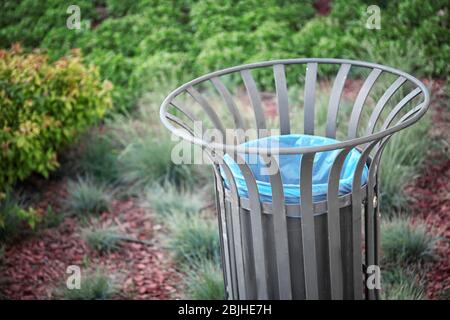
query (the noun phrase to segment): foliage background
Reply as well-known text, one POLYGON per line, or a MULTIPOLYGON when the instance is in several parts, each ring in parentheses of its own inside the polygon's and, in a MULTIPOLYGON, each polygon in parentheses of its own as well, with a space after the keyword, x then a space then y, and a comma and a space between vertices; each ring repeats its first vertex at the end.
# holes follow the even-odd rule
MULTIPOLYGON (((275 58, 310 57, 350 58, 383 63, 392 60, 394 54, 399 56, 412 55, 415 59, 406 71, 421 75, 444 76, 448 74, 450 54, 447 0, 430 1, 408 0, 397 1, 341 0, 332 1, 330 14, 326 16, 317 15, 312 0, 247 0, 243 1, 185 0, 171 1, 149 0, 80 0, 76 2, 81 11, 81 30, 67 30, 66 23, 68 2, 55 0, 39 1, 4 1, 0 5, 3 17, 0 22, 0 46, 6 48, 18 41, 28 48, 46 48, 54 60, 69 52, 71 48, 80 48, 85 56, 85 61, 99 66, 102 77, 111 81, 114 85, 113 97, 116 110, 124 111, 132 109, 142 92, 157 89, 162 77, 170 77, 179 82, 219 68, 275 58), (377 4, 381 9, 381 30, 364 28, 368 17, 367 6, 377 4)), ((394 67, 401 67, 404 62, 400 60, 394 67)))

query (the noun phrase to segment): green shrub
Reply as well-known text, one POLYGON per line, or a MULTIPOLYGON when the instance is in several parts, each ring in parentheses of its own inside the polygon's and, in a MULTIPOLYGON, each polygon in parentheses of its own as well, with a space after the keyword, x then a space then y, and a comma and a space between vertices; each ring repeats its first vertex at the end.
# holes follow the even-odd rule
POLYGON ((118 17, 126 15, 128 13, 136 13, 138 9, 141 2, 142 1, 130 0, 106 0, 107 9, 109 14, 115 16, 113 17, 118 17))
POLYGON ((81 281, 80 285, 81 285, 80 289, 71 289, 65 288, 60 292, 56 293, 59 295, 68 300, 101 300, 110 299, 114 297, 118 290, 113 281, 105 272, 98 271, 85 275, 82 274, 81 281))
POLYGON ((231 32, 227 32, 216 34, 205 40, 203 47, 197 58, 197 65, 202 68, 202 72, 211 72, 211 71, 244 63, 248 61, 252 55, 256 54, 254 34, 242 31, 233 31, 231 32))
POLYGON ((434 243, 433 237, 427 233, 425 225, 418 224, 413 226, 408 218, 394 218, 382 224, 382 229, 381 248, 384 261, 388 264, 408 264, 422 261, 432 256, 432 254, 434 243))
POLYGON ((236 1, 230 0, 218 2, 210 0, 198 1, 191 6, 190 17, 190 23, 195 32, 196 38, 203 40, 227 31, 240 31, 249 33, 253 31, 259 26, 267 21, 283 21, 287 23, 290 29, 285 31, 298 30, 304 23, 308 19, 312 18, 315 12, 312 6, 313 1, 288 1, 266 0, 256 0, 236 1))
POLYGON ((224 281, 221 269, 216 263, 207 260, 203 260, 196 264, 196 266, 191 270, 187 272, 187 276, 185 280, 185 285, 187 289, 187 299, 210 300, 222 300, 225 298, 224 289, 224 281))
POLYGON ((111 196, 103 185, 94 183, 91 178, 78 178, 77 181, 68 181, 68 195, 65 203, 70 213, 80 215, 84 215, 92 213, 100 213, 109 210, 109 203, 111 200, 111 196))
POLYGON ((59 226, 60 224, 63 220, 65 216, 62 212, 56 212, 50 204, 46 209, 45 213, 44 213, 40 222, 39 225, 42 228, 53 228, 59 226))
POLYGON ((139 85, 132 73, 139 64, 139 60, 134 57, 127 57, 122 54, 100 48, 96 48, 91 52, 86 55, 86 60, 97 66, 102 78, 111 81, 114 85, 114 89, 111 93, 111 96, 114 103, 114 109, 113 111, 125 113, 133 108, 141 92, 139 85))
MULTIPOLYGON (((48 54, 50 61, 54 61, 70 53, 71 49, 80 47, 78 44, 81 38, 87 37, 91 36, 91 29, 90 21, 82 19, 79 24, 81 24, 80 29, 69 30, 64 23, 53 28, 47 33, 38 47, 46 50, 48 54)), ((85 56, 85 61, 90 62, 85 56)))
POLYGON ((129 15, 118 19, 105 19, 100 25, 85 36, 81 38, 77 44, 88 53, 92 52, 95 49, 99 49, 124 55, 125 56, 133 56, 141 41, 149 31, 148 20, 142 15, 129 15))
POLYGON ((91 227, 82 230, 82 234, 84 239, 90 248, 102 254, 117 250, 119 248, 118 243, 122 240, 123 236, 118 233, 115 229, 111 228, 97 228, 91 227))
MULTIPOLYGON (((160 51, 147 57, 140 62, 133 71, 132 78, 137 80, 135 81, 139 83, 139 90, 142 92, 150 93, 154 95, 158 92, 159 94, 166 93, 180 85, 185 81, 189 81, 193 74, 200 73, 194 69, 196 68, 193 57, 184 52, 168 52, 160 51)), ((158 106, 161 101, 157 101, 158 106)), ((164 95, 160 98, 163 99, 164 95)))
MULTIPOLYGON (((386 1, 382 0, 376 1, 354 0, 350 1, 335 0, 330 17, 337 18, 339 25, 339 29, 359 43, 372 42, 370 53, 379 56, 382 63, 386 60, 392 59, 392 55, 401 56, 406 47, 408 55, 415 54, 416 48, 420 48, 418 55, 426 57, 425 63, 417 65, 417 72, 429 75, 447 75, 449 70, 448 63, 450 56, 450 46, 448 40, 448 3, 444 0, 425 2, 418 0, 386 1), (378 5, 382 8, 381 13, 381 30, 371 30, 364 27, 368 17, 366 10, 369 5, 378 5), (393 46, 399 48, 400 52, 386 50, 386 45, 393 46), (413 45, 412 49, 409 44, 413 45)), ((361 52, 360 60, 364 58, 370 59, 370 55, 361 52)), ((403 62, 410 63, 406 57, 403 62)))
POLYGON ((424 298, 423 288, 419 285, 418 281, 415 276, 411 275, 411 271, 409 272, 405 271, 404 268, 396 267, 392 269, 385 270, 382 277, 382 298, 386 300, 420 300, 424 298))
MULTIPOLYGON (((66 12, 71 3, 66 1, 54 0, 47 0, 37 2, 33 0, 26 0, 22 1, 0 1, 0 9, 2 13, 2 18, 0 22, 0 47, 6 48, 18 41, 27 47, 39 47, 41 42, 52 29, 66 26, 66 21, 69 16, 66 12)), ((97 15, 93 2, 89 0, 78 0, 75 4, 80 7, 81 18, 84 22, 96 19, 97 15)), ((66 28, 67 35, 73 31, 66 28)), ((52 47, 58 47, 59 44, 55 42, 52 47)))
POLYGON ((424 68, 429 62, 429 57, 425 54, 424 49, 415 43, 414 38, 401 42, 393 40, 387 40, 379 43, 370 39, 363 44, 364 53, 369 61, 400 69, 406 72, 414 73, 416 76, 425 73, 424 68))
POLYGON ((357 56, 360 45, 358 39, 346 35, 345 31, 341 29, 339 21, 330 17, 318 17, 309 21, 308 21, 300 31, 292 36, 292 46, 298 56, 332 58, 352 58, 357 56))
POLYGON ((29 176, 33 171, 46 176, 58 166, 57 156, 56 152, 62 147, 75 138, 78 133, 102 117, 111 104, 109 93, 110 89, 108 83, 101 83, 95 68, 82 66, 81 57, 75 52, 70 56, 49 64, 45 55, 39 53, 23 54, 18 46, 8 51, 0 50, 0 99, 2 106, 0 110, 0 144, 1 148, 0 175, 0 188, 4 189, 18 180, 22 180, 29 176))
POLYGON ((32 207, 25 209, 26 205, 20 196, 14 195, 8 191, 6 194, 0 192, 0 242, 12 240, 18 236, 35 229, 40 221, 40 216, 32 207))
POLYGON ((177 26, 165 26, 158 29, 157 32, 153 32, 148 35, 139 43, 138 47, 138 51, 140 55, 147 56, 151 56, 151 55, 161 51, 169 53, 172 52, 178 52, 180 53, 188 50, 189 46, 192 42, 191 38, 184 29, 177 26))
POLYGON ((185 262, 192 263, 199 259, 206 259, 216 261, 219 259, 219 237, 216 224, 212 221, 200 215, 193 215, 189 217, 182 217, 175 215, 169 221, 169 228, 170 232, 169 247, 175 254, 175 260, 181 264, 185 262))

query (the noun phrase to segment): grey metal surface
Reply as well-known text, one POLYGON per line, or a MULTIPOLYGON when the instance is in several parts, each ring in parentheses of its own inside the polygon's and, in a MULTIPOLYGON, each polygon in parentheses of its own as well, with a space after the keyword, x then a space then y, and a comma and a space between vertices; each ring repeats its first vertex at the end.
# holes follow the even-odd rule
POLYGON ((285 201, 281 176, 278 163, 274 157, 267 157, 264 159, 266 163, 278 168, 274 174, 270 176, 270 182, 273 192, 273 198, 272 205, 274 214, 273 215, 273 223, 275 246, 275 253, 277 268, 277 272, 279 293, 278 297, 279 299, 288 300, 292 299, 291 274, 289 260, 289 243, 288 243, 285 201))
POLYGON ((304 102, 304 133, 306 134, 313 135, 314 133, 315 110, 314 106, 315 102, 315 90, 317 75, 317 63, 308 63, 306 68, 304 102))
POLYGON ((351 150, 351 148, 340 150, 334 161, 329 176, 328 191, 327 195, 328 205, 328 212, 327 216, 328 226, 328 247, 330 263, 331 295, 332 299, 343 299, 343 273, 341 240, 340 215, 340 211, 338 203, 340 175, 342 167, 346 158, 346 157, 351 150))
POLYGON ((251 221, 251 230, 253 247, 255 270, 257 285, 257 295, 258 299, 268 299, 268 291, 266 266, 267 262, 264 249, 264 240, 262 222, 262 216, 261 205, 259 199, 259 195, 256 181, 250 168, 245 162, 241 156, 235 154, 235 160, 238 164, 246 182, 249 193, 251 221))
POLYGON ((341 97, 347 76, 351 67, 351 64, 342 64, 336 76, 332 89, 329 100, 326 128, 326 136, 334 139, 336 135, 337 117, 340 101, 341 101, 341 97))
POLYGON ((315 154, 304 154, 301 161, 300 170, 300 178, 301 202, 302 217, 301 221, 302 231, 302 238, 304 261, 306 299, 318 299, 317 268, 315 230, 314 225, 312 183, 312 173, 315 154))
MULTIPOLYGON (((430 97, 424 84, 410 75, 398 70, 377 64, 351 60, 314 58, 267 61, 220 70, 190 81, 170 93, 161 106, 160 115, 162 123, 173 133, 200 146, 215 164, 214 170, 222 262, 227 299, 379 299, 379 290, 367 288, 364 267, 379 263, 380 239, 380 189, 378 172, 383 151, 392 135, 419 120, 428 108, 430 97), (244 148, 240 144, 247 139, 241 135, 232 145, 217 141, 211 142, 194 135, 193 122, 201 119, 198 114, 174 99, 183 94, 191 95, 213 126, 223 132, 227 129, 243 130, 248 128, 232 94, 221 77, 232 73, 242 80, 252 109, 254 129, 267 129, 267 124, 260 92, 252 73, 253 69, 266 69, 273 74, 278 114, 278 128, 282 135, 293 133, 285 66, 293 64, 306 64, 303 111, 303 133, 312 135, 318 131, 315 125, 317 79, 322 65, 335 65, 339 67, 328 99, 325 134, 329 137, 335 138, 339 124, 341 98, 345 89, 345 82, 353 68, 364 68, 369 71, 353 103, 346 130, 347 139, 333 144, 307 147, 278 148, 278 154, 302 154, 302 159, 299 167, 300 179, 300 203, 286 203, 280 170, 269 176, 273 199, 269 202, 261 202, 256 179, 242 154, 260 154, 268 166, 280 167, 272 149, 261 147, 244 148), (313 196, 312 176, 315 157, 319 152, 338 150, 328 177, 328 188, 325 200, 316 200, 313 196), (234 128, 227 128, 221 116, 196 86, 209 80, 219 94, 233 121, 234 128), (353 177, 351 193, 341 194, 339 188, 341 171, 347 155, 355 148, 361 152, 353 177), (226 152, 237 162, 246 182, 248 197, 240 197, 232 171, 227 164, 218 161, 226 152), (373 109, 368 109, 367 103, 377 82, 385 74, 396 75, 394 80, 375 102, 373 109), (368 179, 361 187, 363 169, 368 166, 368 179), (226 175, 228 186, 222 177, 220 170, 226 175), (394 96, 398 103, 391 107, 394 96), (220 153, 219 159, 211 155, 220 153)), ((267 136, 267 130, 258 132, 258 137, 267 136)))
POLYGON ((289 116, 288 95, 286 79, 285 72, 285 68, 283 64, 274 65, 274 75, 278 106, 279 113, 280 129, 280 134, 283 135, 290 134, 290 121, 289 116))
POLYGON ((261 138, 265 136, 261 134, 266 127, 266 122, 263 111, 260 95, 255 82, 253 78, 249 69, 245 69, 241 71, 241 75, 245 85, 247 91, 250 98, 250 102, 254 112, 256 124, 256 128, 258 129, 258 137, 261 138))

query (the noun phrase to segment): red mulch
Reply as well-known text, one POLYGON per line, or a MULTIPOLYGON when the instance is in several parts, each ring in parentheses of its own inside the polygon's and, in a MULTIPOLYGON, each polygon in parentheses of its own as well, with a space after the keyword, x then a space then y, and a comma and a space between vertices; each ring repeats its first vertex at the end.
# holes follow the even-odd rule
POLYGON ((436 245, 436 250, 437 260, 429 266, 425 276, 427 296, 431 299, 435 299, 450 294, 450 246, 449 242, 450 236, 450 159, 447 160, 437 164, 429 164, 426 168, 425 172, 418 178, 407 188, 407 192, 411 195, 412 199, 411 207, 417 216, 425 221, 431 232, 440 238, 436 245))
MULTIPOLYGON (((4 264, 0 268, 0 281, 5 282, 1 287, 0 297, 10 299, 48 299, 55 298, 55 288, 59 287, 64 284, 67 277, 66 268, 70 265, 77 265, 81 267, 82 273, 100 268, 113 276, 120 290, 119 297, 138 299, 167 299, 177 297, 177 290, 175 284, 179 279, 174 267, 170 264, 167 253, 163 251, 154 235, 161 227, 153 222, 143 210, 137 206, 134 199, 113 201, 111 213, 106 212, 99 216, 98 223, 105 226, 112 225, 117 226, 124 234, 141 240, 154 241, 154 245, 150 245, 132 242, 122 242, 119 251, 108 254, 101 255, 89 249, 81 238, 79 220, 68 217, 57 227, 43 230, 16 243, 7 245, 4 264)), ((44 194, 46 200, 52 194, 51 199, 65 195, 64 182, 53 184, 50 180, 50 185, 44 194)), ((43 201, 38 207, 47 206, 48 200, 43 201)), ((55 201, 52 208, 59 207, 55 201)))
POLYGON ((436 139, 446 142, 440 144, 442 150, 438 150, 429 155, 428 160, 424 167, 423 171, 411 184, 406 187, 406 192, 411 198, 411 203, 410 207, 417 218, 424 220, 432 234, 436 235, 439 239, 436 245, 436 250, 437 260, 429 265, 425 274, 426 290, 428 298, 433 299, 448 297, 450 293, 450 176, 450 163, 448 145, 450 134, 450 113, 448 112, 447 99, 444 92, 445 85, 445 81, 435 81, 432 85, 433 98, 431 103, 432 121, 433 126, 430 135, 436 139))

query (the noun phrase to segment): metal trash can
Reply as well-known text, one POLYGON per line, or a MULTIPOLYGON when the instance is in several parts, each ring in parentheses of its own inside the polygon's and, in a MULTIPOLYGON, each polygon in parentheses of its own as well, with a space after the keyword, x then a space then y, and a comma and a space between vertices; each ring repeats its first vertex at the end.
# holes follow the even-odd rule
POLYGON ((351 60, 307 58, 269 61, 233 67, 204 75, 181 86, 168 95, 160 107, 161 122, 174 134, 201 147, 214 164, 216 195, 225 286, 228 299, 378 299, 380 288, 367 286, 367 267, 378 265, 380 236, 379 229, 379 200, 380 196, 378 174, 380 159, 387 142, 393 134, 411 125, 422 117, 428 108, 430 97, 425 85, 414 77, 399 70, 377 64, 351 60), (278 119, 277 126, 280 136, 309 137, 317 135, 316 106, 317 77, 324 66, 335 66, 338 70, 330 91, 326 111, 325 137, 333 141, 324 144, 272 145, 262 146, 257 142, 275 136, 268 134, 266 116, 257 82, 251 73, 267 69, 273 74, 278 119), (287 68, 297 65, 305 66, 302 112, 303 116, 302 132, 292 133, 288 89, 287 68), (353 69, 365 72, 356 72, 359 79, 366 74, 346 120, 346 139, 335 141, 338 124, 343 121, 338 116, 341 98, 346 80, 353 69), (256 138, 251 140, 242 133, 250 128, 243 119, 250 109, 239 108, 236 99, 227 86, 242 81, 251 107, 256 138), (227 128, 210 99, 201 86, 206 84, 211 85, 221 98, 220 107, 228 111, 232 120, 232 128, 227 128), (283 157, 298 156, 298 184, 286 183, 293 171, 286 175, 283 157), (369 95, 382 75, 389 75, 393 80, 381 91, 372 108, 366 106, 369 95), (321 194, 316 192, 315 170, 324 166, 318 159, 327 153, 326 182, 322 181, 321 194), (197 132, 195 126, 198 121, 208 123, 219 132, 222 138, 206 136, 197 132), (346 163, 350 157, 354 157, 347 188, 342 188, 346 163), (254 170, 265 166, 269 171, 264 179, 254 170), (191 106, 183 105, 182 96, 193 99, 191 106), (227 139, 228 129, 233 129, 235 133, 231 142, 227 139), (193 112, 196 106, 202 112, 193 112))

